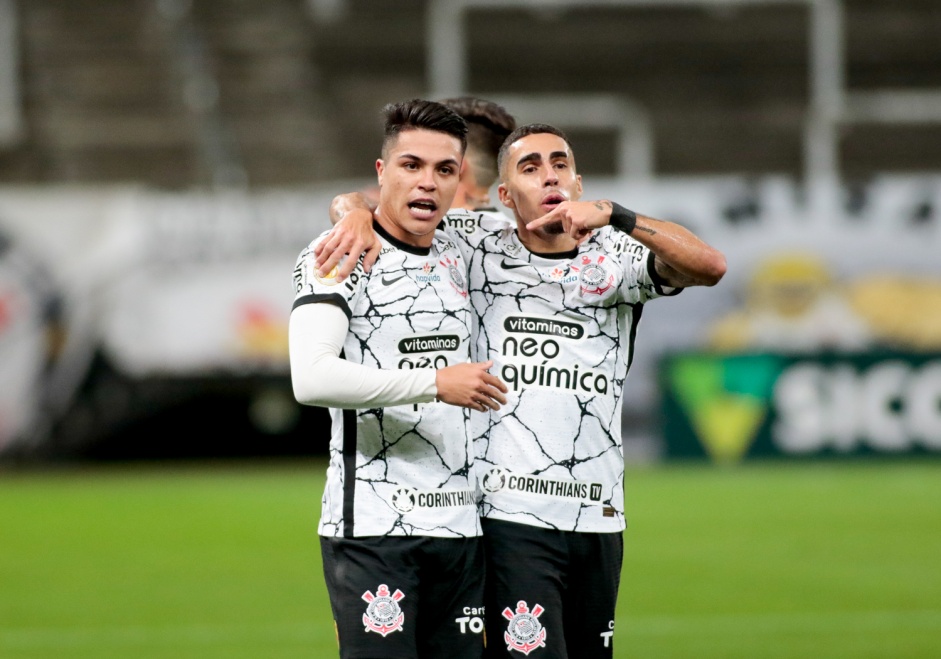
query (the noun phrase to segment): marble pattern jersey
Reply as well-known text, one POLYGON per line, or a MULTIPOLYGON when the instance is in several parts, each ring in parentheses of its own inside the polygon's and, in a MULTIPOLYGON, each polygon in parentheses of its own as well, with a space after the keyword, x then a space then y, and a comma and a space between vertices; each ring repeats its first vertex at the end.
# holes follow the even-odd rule
MULTIPOLYGON (((440 402, 369 409, 345 410, 331 409, 332 429, 329 464, 319 529, 320 535, 352 537, 387 535, 417 535, 443 537, 464 537, 480 535, 470 441, 465 409, 440 402)), ((342 307, 351 321, 342 356, 350 361, 382 369, 439 368, 469 360, 469 315, 465 261, 457 245, 443 231, 437 231, 431 249, 424 250, 399 242, 376 226, 382 243, 381 255, 369 274, 363 273, 361 261, 347 280, 317 276, 313 250, 321 235, 300 254, 295 272, 295 305, 327 302, 342 307)))
POLYGON ((677 294, 681 289, 668 288, 655 274, 651 250, 631 237, 608 226, 596 231, 575 249, 565 254, 539 255, 528 251, 520 242, 514 225, 500 214, 452 210, 445 218, 448 233, 463 247, 468 266, 471 305, 474 316, 472 354, 474 361, 494 360, 492 371, 509 387, 508 403, 498 411, 471 416, 477 459, 476 469, 482 494, 482 516, 566 531, 613 532, 624 529, 623 478, 624 471, 621 434, 621 399, 634 348, 634 342, 644 303, 660 296, 677 294))

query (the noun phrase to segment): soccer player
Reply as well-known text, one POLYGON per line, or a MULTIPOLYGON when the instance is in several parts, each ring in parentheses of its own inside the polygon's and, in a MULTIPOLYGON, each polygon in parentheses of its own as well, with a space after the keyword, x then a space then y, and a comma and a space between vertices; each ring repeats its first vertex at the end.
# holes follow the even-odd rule
MULTIPOLYGON (((467 146, 454 199, 451 208, 497 212, 490 199, 490 190, 498 178, 497 160, 501 145, 516 126, 515 118, 499 104, 480 98, 466 96, 446 99, 440 101, 463 118, 468 125, 467 146)), ((318 244, 315 251, 322 272, 328 272, 338 265, 338 278, 342 280, 349 275, 358 261, 354 258, 340 262, 343 255, 363 253, 362 264, 367 273, 378 256, 380 246, 371 227, 370 222, 343 227, 349 232, 337 232, 318 244), (325 260, 319 260, 321 252, 325 253, 325 260)), ((356 201, 350 207, 375 209, 376 203, 371 190, 352 194, 356 201)), ((331 208, 331 220, 338 221, 348 211, 342 197, 331 208)))
POLYGON ((296 295, 290 321, 290 363, 295 397, 302 403, 330 407, 333 422, 328 473, 319 528, 326 583, 336 624, 341 657, 480 657, 483 650, 482 626, 484 569, 470 439, 463 408, 493 410, 505 401, 506 386, 486 371, 490 364, 469 363, 469 313, 466 263, 455 242, 437 229, 456 192, 465 144, 466 123, 443 104, 416 100, 387 106, 382 156, 376 163, 380 193, 373 227, 382 246, 379 258, 367 274, 359 264, 341 283, 335 271, 319 274, 312 252, 320 237, 301 253, 294 274, 296 295))
POLYGON ((468 96, 445 99, 440 101, 459 114, 468 124, 468 144, 459 184, 452 208, 497 211, 490 200, 490 189, 498 178, 497 160, 500 148, 505 139, 516 127, 515 119, 501 106, 488 100, 468 96))
MULTIPOLYGON (((716 284, 725 273, 725 257, 680 225, 639 215, 610 202, 580 202, 582 187, 569 141, 561 130, 537 123, 516 129, 505 141, 499 155, 501 202, 515 214, 515 226, 486 213, 451 212, 446 218, 452 236, 461 242, 470 263, 470 292, 475 322, 473 355, 494 360, 495 370, 510 387, 509 401, 481 424, 472 422, 477 451, 488 574, 487 615, 488 656, 613 657, 613 625, 622 557, 624 467, 621 434, 621 397, 644 304, 658 297, 675 295, 685 286, 716 284)), ((361 224, 368 216, 358 210, 354 220, 361 224)))

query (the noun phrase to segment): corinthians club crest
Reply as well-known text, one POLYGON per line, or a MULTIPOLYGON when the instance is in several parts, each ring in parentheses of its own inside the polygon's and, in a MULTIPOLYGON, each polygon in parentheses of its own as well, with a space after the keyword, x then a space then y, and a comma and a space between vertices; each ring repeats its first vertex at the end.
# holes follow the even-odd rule
POLYGON ((488 493, 495 493, 503 489, 506 484, 507 476, 505 471, 498 467, 494 467, 487 472, 483 477, 481 485, 482 489, 488 493))
POLYGON ((602 265, 606 258, 603 254, 595 257, 584 255, 581 259, 582 264, 580 278, 580 285, 582 293, 587 294, 595 294, 600 295, 604 293, 614 285, 615 277, 613 273, 611 273, 602 265))
POLYGON ((457 261, 452 261, 448 256, 442 261, 438 261, 442 266, 446 267, 450 277, 452 286, 462 297, 467 297, 467 287, 464 275, 463 275, 458 267, 457 261))
POLYGON ((368 590, 362 595, 362 599, 368 603, 367 608, 362 620, 365 626, 365 631, 372 631, 380 634, 384 637, 394 631, 401 631, 404 620, 404 615, 398 603, 405 595, 398 589, 392 594, 386 584, 381 584, 378 588, 375 595, 368 590))
POLYGON ((414 509, 416 501, 415 491, 410 488, 406 487, 399 487, 393 492, 391 501, 395 509, 402 513, 407 513, 414 509))
POLYGON ((527 655, 532 651, 540 647, 544 647, 547 633, 538 620, 539 616, 544 612, 544 608, 537 604, 530 610, 525 601, 519 601, 515 612, 508 607, 501 613, 509 622, 507 630, 503 636, 509 651, 515 650, 527 655))

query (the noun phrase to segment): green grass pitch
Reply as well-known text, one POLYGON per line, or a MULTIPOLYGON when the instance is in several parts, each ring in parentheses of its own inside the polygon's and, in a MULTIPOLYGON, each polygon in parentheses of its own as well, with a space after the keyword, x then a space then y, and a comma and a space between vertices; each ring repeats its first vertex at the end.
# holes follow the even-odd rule
MULTIPOLYGON (((0 471, 0 656, 4 659, 322 658, 336 656, 334 634, 322 578, 315 530, 325 463, 319 459, 252 464, 115 466, 39 472, 0 471)), ((895 659, 941 657, 941 462, 830 462, 811 464, 747 464, 731 469, 689 465, 628 468, 626 492, 629 527, 625 535, 625 559, 614 641, 616 657, 663 659, 849 658, 895 659)))

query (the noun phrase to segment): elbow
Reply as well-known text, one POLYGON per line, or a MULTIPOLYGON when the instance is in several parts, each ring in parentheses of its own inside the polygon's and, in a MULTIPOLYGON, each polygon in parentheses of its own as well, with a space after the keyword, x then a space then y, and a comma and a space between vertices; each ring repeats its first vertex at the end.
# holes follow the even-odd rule
POLYGON ((321 390, 317 387, 312 385, 313 383, 307 382, 292 377, 292 389, 295 400, 300 404, 308 406, 326 406, 327 402, 321 390))
POLYGON ((708 286, 715 286, 725 276, 727 269, 727 260, 721 252, 715 251, 708 260, 704 269, 703 276, 703 285, 708 286))

